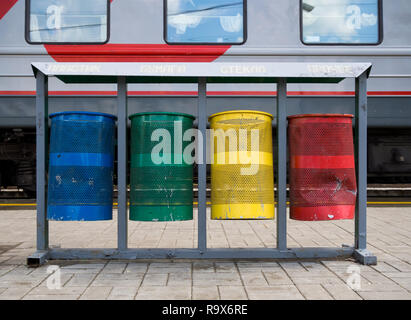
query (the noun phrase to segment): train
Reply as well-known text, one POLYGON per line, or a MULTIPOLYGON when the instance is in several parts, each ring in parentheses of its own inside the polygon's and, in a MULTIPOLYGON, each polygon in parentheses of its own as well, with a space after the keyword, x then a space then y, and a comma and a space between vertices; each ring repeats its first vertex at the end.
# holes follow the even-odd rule
MULTIPOLYGON (((411 1, 405 0, 153 0, 0 0, 0 186, 4 188, 15 186, 31 194, 35 194, 35 80, 31 67, 31 62, 205 62, 369 62, 373 64, 368 85, 369 108, 368 131, 368 182, 373 183, 411 183, 411 1)), ((289 84, 288 89, 288 114, 315 113, 354 113, 354 82, 346 80, 337 85, 289 84)), ((129 113, 152 111, 173 111, 197 114, 197 86, 189 84, 129 84, 128 95, 129 113)), ((53 77, 49 83, 49 113, 68 110, 84 110, 116 114, 116 85, 66 85, 53 77)), ((207 88, 207 115, 222 111, 238 109, 255 109, 275 114, 276 86, 267 84, 209 84, 207 88)), ((275 120, 272 129, 275 137, 275 120)))

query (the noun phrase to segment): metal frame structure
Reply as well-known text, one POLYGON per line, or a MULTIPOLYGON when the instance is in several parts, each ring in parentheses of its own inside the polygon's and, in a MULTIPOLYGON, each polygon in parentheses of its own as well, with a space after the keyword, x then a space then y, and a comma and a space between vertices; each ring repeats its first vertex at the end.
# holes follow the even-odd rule
POLYGON ((32 63, 37 85, 36 109, 37 151, 37 252, 28 257, 27 264, 31 266, 39 266, 49 259, 124 259, 128 260, 147 259, 301 259, 354 257, 361 264, 376 264, 377 258, 366 250, 367 172, 367 81, 371 68, 371 63, 240 63, 217 62, 213 63, 32 63), (198 83, 198 125, 203 137, 206 137, 207 121, 207 83, 277 83, 276 107, 277 111, 277 142, 278 153, 277 172, 277 248, 207 248, 206 177, 206 143, 202 144, 202 159, 198 166, 198 248, 141 248, 128 248, 127 185, 127 83, 198 83), (117 103, 118 115, 118 247, 111 249, 78 249, 50 248, 48 240, 49 230, 47 215, 46 179, 48 151, 48 79, 51 75, 67 83, 116 83, 118 90, 117 103), (355 146, 358 192, 355 220, 355 247, 344 246, 337 248, 287 248, 286 178, 287 166, 287 83, 337 83, 347 78, 355 78, 356 96, 355 146))

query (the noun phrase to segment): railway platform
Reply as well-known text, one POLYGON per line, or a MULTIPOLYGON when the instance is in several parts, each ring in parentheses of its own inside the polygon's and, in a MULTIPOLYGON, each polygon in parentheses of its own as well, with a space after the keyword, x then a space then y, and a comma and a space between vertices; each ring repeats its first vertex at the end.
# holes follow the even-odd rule
MULTIPOLYGON (((351 259, 343 260, 250 260, 212 260, 202 261, 192 260, 98 261, 50 261, 38 268, 29 268, 25 265, 27 256, 36 248, 36 211, 29 208, 0 210, 0 299, 148 299, 152 300, 177 299, 330 299, 407 299, 411 299, 411 207, 374 206, 368 208, 368 248, 378 257, 378 266, 361 266, 351 259), (58 274, 60 289, 51 286, 58 274)), ((195 248, 197 244, 197 220, 195 211, 195 220, 180 222, 129 222, 129 248, 195 248)), ((276 242, 275 221, 270 220, 254 221, 208 221, 208 242, 210 247, 237 248, 274 247, 276 242)), ((56 248, 96 248, 115 248, 117 224, 115 220, 91 223, 73 222, 50 222, 50 246, 56 248)), ((288 220, 288 242, 290 247, 334 247, 343 244, 352 245, 354 230, 354 221, 346 220, 316 223, 288 220)))

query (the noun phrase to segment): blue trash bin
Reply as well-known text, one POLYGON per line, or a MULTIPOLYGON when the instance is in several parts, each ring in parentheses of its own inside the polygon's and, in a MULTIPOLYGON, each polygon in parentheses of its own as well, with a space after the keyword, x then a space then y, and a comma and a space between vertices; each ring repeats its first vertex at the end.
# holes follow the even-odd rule
POLYGON ((116 117, 108 114, 91 112, 76 112, 55 113, 50 115, 51 124, 48 182, 48 219, 60 221, 87 221, 112 220, 114 155, 115 149, 115 125, 116 117))

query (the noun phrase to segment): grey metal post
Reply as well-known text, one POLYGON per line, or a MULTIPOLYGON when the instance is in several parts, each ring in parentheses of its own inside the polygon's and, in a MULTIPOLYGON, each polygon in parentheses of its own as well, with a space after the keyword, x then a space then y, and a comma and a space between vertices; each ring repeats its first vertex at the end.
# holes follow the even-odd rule
POLYGON ((37 176, 36 180, 37 220, 37 250, 42 251, 48 250, 49 246, 49 226, 47 218, 47 204, 46 179, 48 152, 48 78, 42 73, 39 70, 36 77, 36 128, 36 170, 37 176))
POLYGON ((118 88, 117 104, 118 120, 117 124, 118 132, 118 195, 118 250, 126 250, 128 246, 127 242, 128 238, 128 228, 127 205, 127 131, 127 122, 128 124, 127 115, 127 85, 125 77, 118 77, 117 90, 118 88))
POLYGON ((207 141, 206 137, 207 123, 206 96, 206 78, 198 78, 198 128, 203 138, 202 140, 203 144, 197 147, 202 148, 202 159, 199 159, 198 168, 198 248, 201 253, 205 252, 207 248, 207 221, 206 202, 207 172, 206 161, 207 141))
POLYGON ((364 264, 376 264, 377 262, 376 257, 374 256, 366 250, 367 241, 366 236, 367 189, 367 73, 365 72, 357 78, 355 82, 356 83, 355 90, 356 94, 355 103, 355 112, 356 116, 355 123, 355 142, 357 185, 358 194, 357 195, 355 222, 355 248, 354 257, 360 262, 364 264))
POLYGON ((277 249, 282 250, 287 250, 287 223, 286 188, 287 166, 287 117, 286 110, 287 88, 286 79, 279 79, 277 86, 277 173, 276 171, 277 179, 277 249))
POLYGON ((355 103, 356 121, 355 132, 356 160, 357 182, 358 194, 357 199, 355 222, 355 245, 356 249, 366 249, 366 227, 367 193, 367 79, 365 73, 356 79, 356 96, 355 103))

